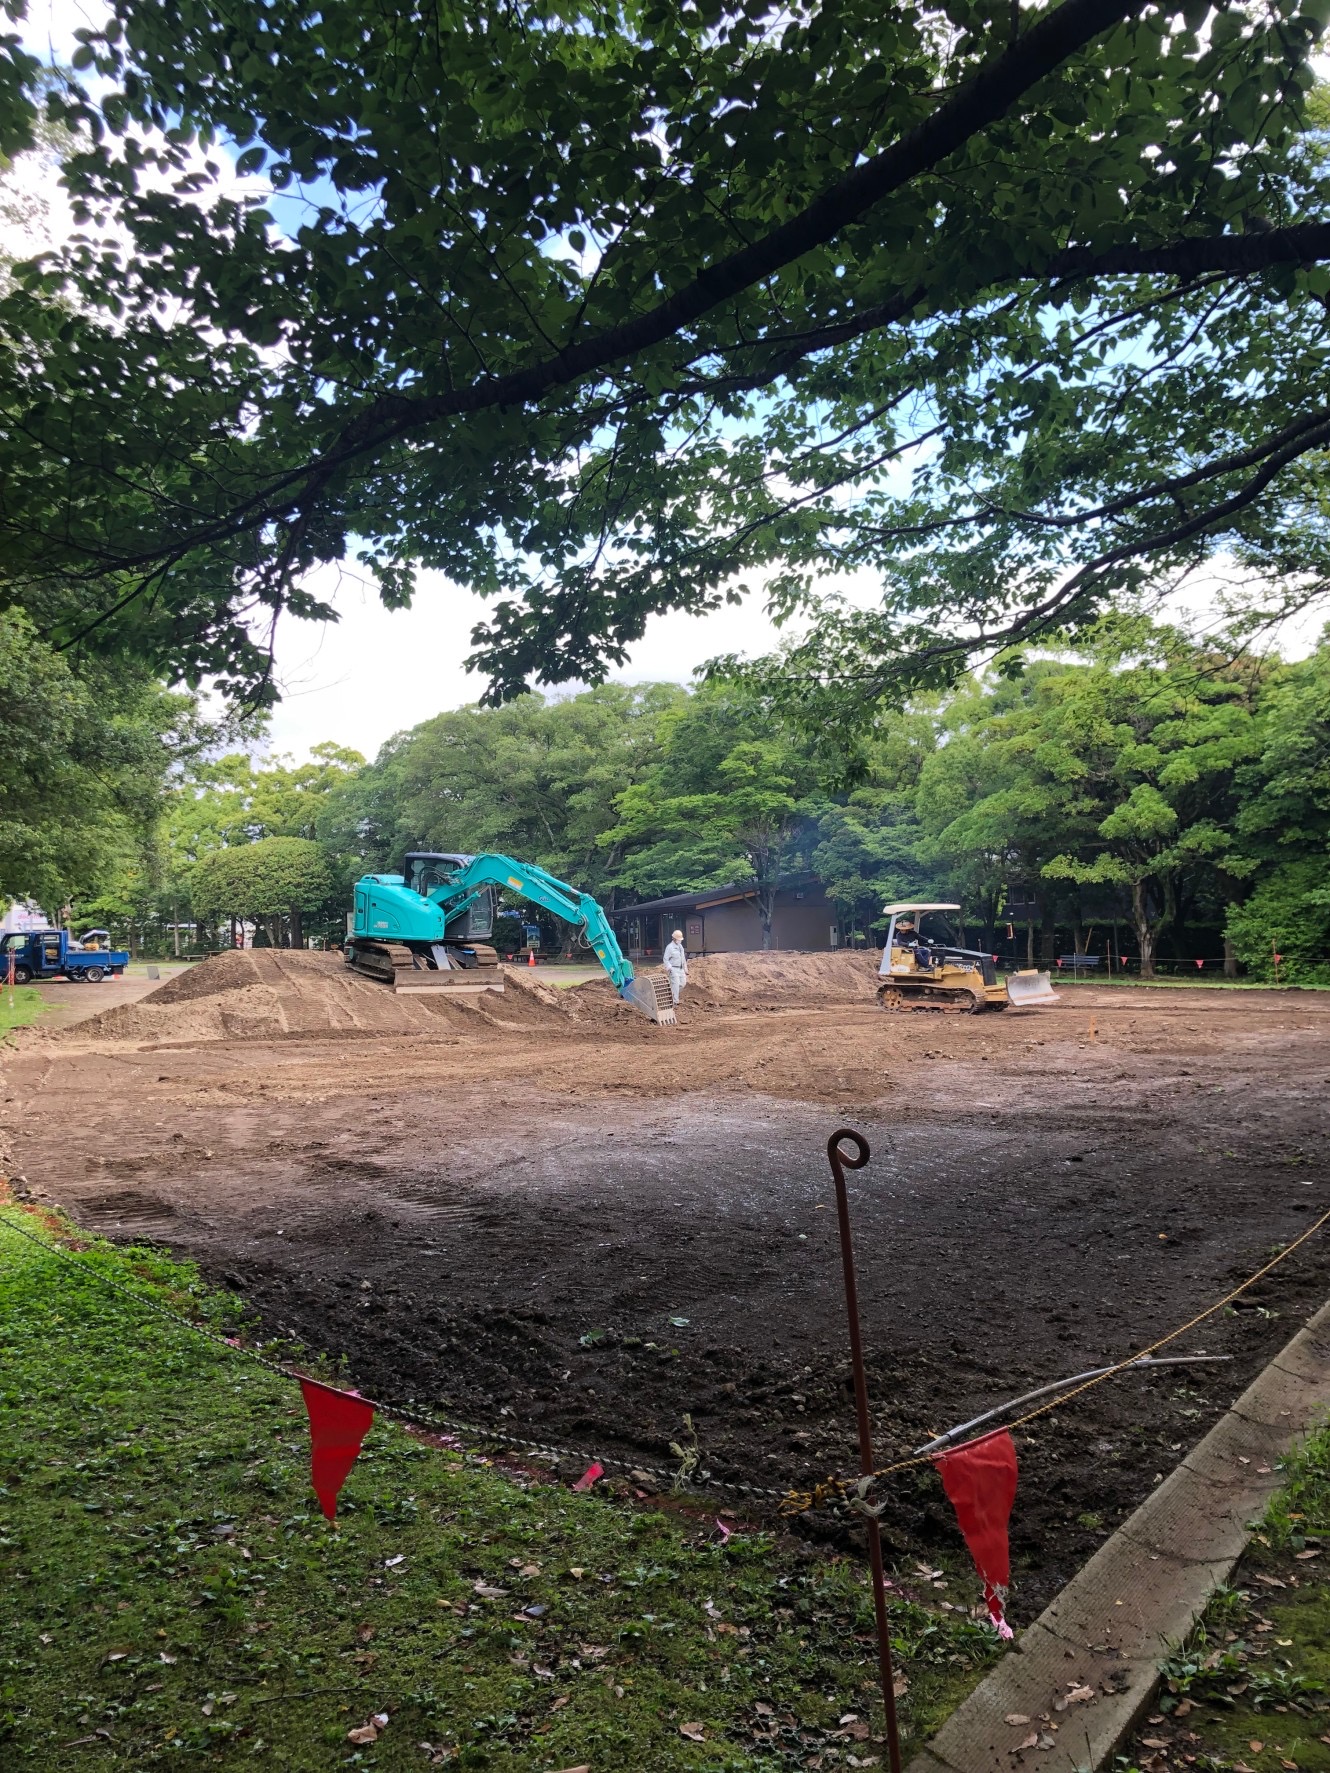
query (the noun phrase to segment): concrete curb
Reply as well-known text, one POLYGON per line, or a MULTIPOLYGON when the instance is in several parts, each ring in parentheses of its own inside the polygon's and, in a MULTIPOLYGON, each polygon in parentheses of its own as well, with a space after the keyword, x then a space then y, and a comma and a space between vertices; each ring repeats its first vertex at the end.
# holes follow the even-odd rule
POLYGON ((1248 1523, 1261 1514, 1280 1481, 1276 1460, 1330 1408, 1330 1308, 1329 1303, 1316 1313, 1172 1473, 1110 1537, 908 1766, 907 1773, 1012 1773, 1028 1761, 1042 1773, 1094 1773, 1110 1760, 1150 1710, 1165 1650, 1189 1631, 1217 1585, 1230 1575, 1248 1541, 1248 1523), (1070 1691, 1092 1687, 1094 1699, 1068 1703, 1070 1691), (1013 1713, 1031 1720, 1017 1727, 1004 1722, 1013 1713), (1020 1747, 1035 1732, 1040 1745, 1020 1747))

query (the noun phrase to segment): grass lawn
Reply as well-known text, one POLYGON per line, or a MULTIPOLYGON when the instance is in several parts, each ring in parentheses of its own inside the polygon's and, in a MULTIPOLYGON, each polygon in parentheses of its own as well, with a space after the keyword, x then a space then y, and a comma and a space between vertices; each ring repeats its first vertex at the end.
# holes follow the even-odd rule
POLYGON ((1164 1666, 1164 1684, 1157 1709, 1127 1756, 1115 1763, 1131 1773, 1161 1773, 1185 1764, 1203 1773, 1288 1773, 1330 1773, 1330 1572, 1322 1564, 1330 1552, 1330 1430, 1316 1432, 1286 1463, 1286 1484, 1270 1506, 1230 1585, 1218 1592, 1188 1642, 1164 1666))
MULTIPOLYGON (((51 1216, 0 1204, 0 1761, 7 1770, 272 1765, 293 1769, 459 1767, 530 1773, 587 1766, 595 1773, 881 1767, 870 1598, 861 1565, 752 1528, 726 1512, 727 1541, 710 1506, 679 1507, 566 1489, 376 1422, 344 1490, 336 1528, 323 1521, 308 1484, 308 1433, 298 1388, 233 1351, 147 1312, 4 1227, 71 1232, 51 1216), (385 1712, 388 1720, 373 1742, 348 1737, 385 1712)), ((900 1577, 892 1614, 911 1744, 920 1743, 998 1653, 994 1634, 963 1611, 937 1611, 938 1596, 923 1575, 900 1577)), ((231 1334, 237 1306, 157 1251, 76 1243, 94 1270, 231 1334)), ((947 1599, 972 1605, 978 1594, 958 1561, 947 1599)))
POLYGON ((1244 979, 1225 979, 1216 972, 1208 974, 1199 972, 1142 979, 1134 975, 1099 975, 1096 969, 1081 970, 1077 975, 1069 968, 1059 969, 1055 967, 1051 971, 1052 983, 1057 988, 1077 986, 1146 989, 1207 989, 1217 991, 1245 991, 1296 990, 1310 992, 1324 991, 1330 988, 1322 984, 1304 983, 1276 986, 1272 980, 1244 979))
POLYGON ((42 1015, 46 1007, 39 991, 30 986, 16 986, 12 990, 0 983, 0 1039, 10 1030, 32 1024, 42 1015))

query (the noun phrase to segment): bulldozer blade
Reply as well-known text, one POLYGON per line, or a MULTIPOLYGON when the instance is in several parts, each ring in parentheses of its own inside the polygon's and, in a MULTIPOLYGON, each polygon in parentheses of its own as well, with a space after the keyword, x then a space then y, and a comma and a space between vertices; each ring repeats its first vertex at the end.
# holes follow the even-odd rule
POLYGON ((1006 982, 1008 1000, 1013 1007, 1042 1004, 1053 1004, 1058 1001, 1057 994, 1053 991, 1050 973, 1024 969, 1009 975, 1006 982))
POLYGON ((662 1025, 678 1025, 668 981, 659 974, 636 976, 621 988, 620 996, 652 1020, 662 1025))

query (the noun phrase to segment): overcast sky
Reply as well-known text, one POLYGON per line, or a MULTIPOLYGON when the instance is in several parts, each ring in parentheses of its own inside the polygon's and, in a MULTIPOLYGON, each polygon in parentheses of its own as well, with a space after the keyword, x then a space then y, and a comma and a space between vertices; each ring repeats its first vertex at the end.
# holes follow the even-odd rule
MULTIPOLYGON (((412 610, 386 612, 373 588, 343 572, 333 598, 341 619, 336 624, 316 625, 286 617, 277 637, 278 675, 286 693, 271 722, 273 749, 302 754, 313 744, 329 738, 372 756, 387 737, 435 714, 479 698, 485 681, 463 670, 471 629, 486 614, 487 603, 434 573, 425 573, 412 610)), ((660 680, 685 681, 708 658, 727 651, 755 655, 770 650, 779 637, 758 602, 700 617, 654 617, 620 678, 629 681, 660 680)))

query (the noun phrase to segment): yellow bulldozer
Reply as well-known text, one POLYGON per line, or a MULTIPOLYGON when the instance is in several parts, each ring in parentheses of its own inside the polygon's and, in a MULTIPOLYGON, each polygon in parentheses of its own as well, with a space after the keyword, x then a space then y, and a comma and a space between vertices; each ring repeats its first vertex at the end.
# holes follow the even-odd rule
POLYGON ((890 919, 879 972, 878 1003, 889 1011, 924 1009, 976 1014, 986 1010, 1056 1003, 1049 973, 1032 970, 1018 971, 999 982, 993 955, 956 945, 945 915, 961 910, 956 903, 903 903, 885 905, 883 911, 890 919))

